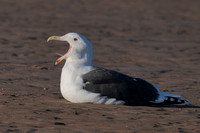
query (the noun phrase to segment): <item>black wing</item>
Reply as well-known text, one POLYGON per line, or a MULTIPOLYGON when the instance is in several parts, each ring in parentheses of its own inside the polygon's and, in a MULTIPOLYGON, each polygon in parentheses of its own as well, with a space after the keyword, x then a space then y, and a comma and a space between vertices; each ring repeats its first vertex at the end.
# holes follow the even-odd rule
POLYGON ((110 98, 116 98, 117 100, 121 100, 125 101, 127 105, 148 105, 150 101, 153 101, 157 99, 159 94, 155 87, 149 83, 142 79, 137 78, 133 78, 115 71, 105 69, 97 68, 96 69, 87 73, 82 76, 85 85, 84 89, 95 93, 99 93, 104 96, 106 96, 110 98))

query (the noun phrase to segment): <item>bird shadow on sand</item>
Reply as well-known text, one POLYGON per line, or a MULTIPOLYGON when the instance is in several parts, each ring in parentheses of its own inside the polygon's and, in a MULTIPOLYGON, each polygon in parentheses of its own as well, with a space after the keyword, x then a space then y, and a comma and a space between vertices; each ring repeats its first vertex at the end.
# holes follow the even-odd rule
POLYGON ((200 108, 200 106, 190 105, 153 105, 150 107, 160 107, 173 108, 200 108))

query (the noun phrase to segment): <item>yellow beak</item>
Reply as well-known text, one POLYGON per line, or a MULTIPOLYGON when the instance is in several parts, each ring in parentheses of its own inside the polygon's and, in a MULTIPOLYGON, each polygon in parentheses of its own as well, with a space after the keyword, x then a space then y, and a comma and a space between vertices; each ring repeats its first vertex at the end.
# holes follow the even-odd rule
POLYGON ((62 36, 52 36, 48 38, 47 42, 50 42, 48 41, 52 40, 65 41, 67 40, 64 40, 60 37, 62 36))
MULTIPOLYGON (((51 40, 66 41, 67 40, 62 39, 62 36, 52 36, 48 38, 47 41, 48 42, 51 40)), ((62 60, 67 58, 67 54, 71 49, 71 44, 68 51, 65 55, 61 55, 60 53, 61 57, 60 58, 56 60, 55 65, 56 65, 62 61, 62 60)))

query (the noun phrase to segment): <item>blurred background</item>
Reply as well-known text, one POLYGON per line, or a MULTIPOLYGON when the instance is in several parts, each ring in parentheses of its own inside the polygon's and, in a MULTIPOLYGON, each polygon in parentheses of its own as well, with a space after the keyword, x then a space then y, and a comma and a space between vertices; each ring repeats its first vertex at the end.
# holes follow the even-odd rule
MULTIPOLYGON (((59 87, 60 74, 64 61, 56 67, 54 63, 58 57, 55 53, 60 53, 64 54, 68 49, 68 45, 63 42, 51 42, 47 44, 46 40, 49 36, 56 35, 63 35, 69 32, 75 32, 80 33, 86 37, 91 43, 93 47, 93 64, 102 67, 115 70, 129 75, 135 77, 143 78, 158 86, 163 91, 183 95, 184 99, 191 101, 194 105, 199 106, 200 100, 200 93, 199 89, 200 83, 200 35, 200 0, 181 0, 177 1, 173 0, 109 0, 31 0, 22 0, 18 1, 12 0, 0 0, 0 85, 1 93, 0 102, 2 103, 1 116, 1 121, 10 120, 8 123, 15 123, 20 117, 11 117, 13 112, 7 113, 14 107, 21 111, 21 116, 27 113, 27 118, 24 118, 24 122, 18 123, 18 126, 27 123, 29 112, 36 104, 38 109, 42 108, 41 102, 45 103, 47 108, 51 107, 52 103, 56 104, 54 108, 59 108, 65 104, 60 92, 59 87), (63 103, 57 103, 57 101, 63 100, 63 103)), ((7 126, 3 122, 2 127, 3 131, 7 131, 7 126)), ((43 121, 49 120, 48 116, 44 116, 43 121)), ((36 121, 29 121, 28 127, 36 121)), ((191 111, 195 114, 195 109, 191 111)), ((193 128, 188 127, 188 131, 193 128)), ((189 116, 184 119, 191 118, 189 116)))

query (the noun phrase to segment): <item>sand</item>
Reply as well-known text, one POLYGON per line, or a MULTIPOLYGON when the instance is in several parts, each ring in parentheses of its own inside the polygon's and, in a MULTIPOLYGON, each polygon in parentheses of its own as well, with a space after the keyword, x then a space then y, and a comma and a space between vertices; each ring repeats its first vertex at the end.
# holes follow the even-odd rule
POLYGON ((0 132, 5 133, 15 132, 40 133, 128 133, 161 132, 200 133, 200 70, 199 72, 200 64, 200 1, 196 0, 182 0, 178 1, 170 0, 147 1, 143 0, 129 1, 118 0, 112 1, 100 0, 61 0, 57 1, 49 0, 36 0, 32 1, 24 0, 17 1, 11 0, 0 0, 0 7, 0 102, 0 132), (98 105, 90 104, 73 104, 62 98, 59 88, 59 80, 61 71, 64 61, 55 67, 54 63, 58 57, 55 53, 65 53, 69 47, 63 42, 54 42, 46 43, 47 38, 52 35, 63 35, 69 32, 74 32, 81 33, 89 39, 93 47, 93 64, 97 66, 103 67, 121 72, 134 77, 142 78, 156 85, 163 91, 171 93, 180 94, 187 100, 193 103, 193 105, 187 106, 183 105, 163 106, 158 107, 136 106, 98 105))

